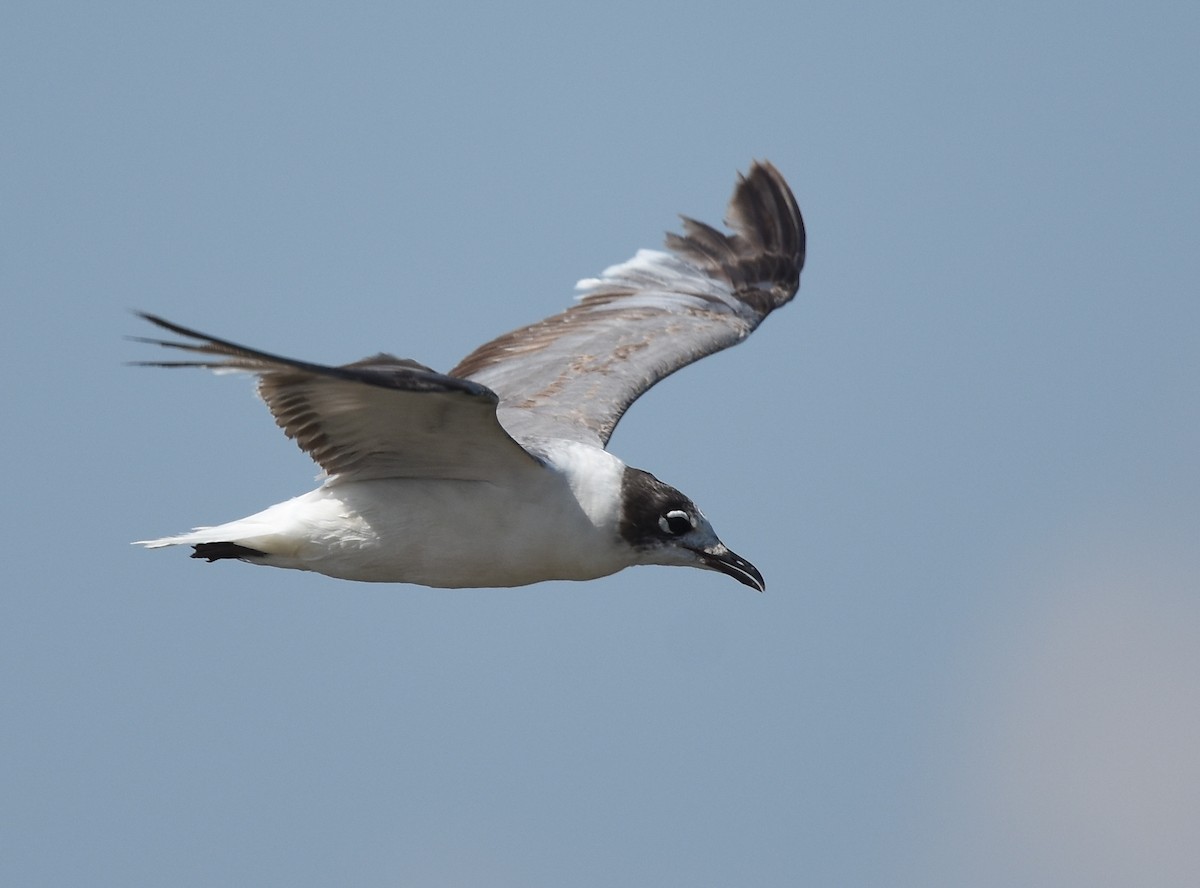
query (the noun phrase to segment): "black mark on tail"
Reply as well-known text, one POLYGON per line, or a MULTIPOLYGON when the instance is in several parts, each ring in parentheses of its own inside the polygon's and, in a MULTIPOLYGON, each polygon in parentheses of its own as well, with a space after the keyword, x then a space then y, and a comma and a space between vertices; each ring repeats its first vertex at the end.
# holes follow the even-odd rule
POLYGON ((212 543, 201 543, 193 545, 194 551, 190 557, 206 559, 209 563, 221 559, 239 559, 255 557, 265 557, 267 553, 231 542, 214 542, 212 543))

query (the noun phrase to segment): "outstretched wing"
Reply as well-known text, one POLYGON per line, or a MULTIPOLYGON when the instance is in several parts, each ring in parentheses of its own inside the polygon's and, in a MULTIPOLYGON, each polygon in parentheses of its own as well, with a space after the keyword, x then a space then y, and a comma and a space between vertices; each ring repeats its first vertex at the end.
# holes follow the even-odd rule
POLYGON ((600 277, 579 282, 580 303, 563 312, 490 341, 465 357, 449 375, 473 381, 498 392, 500 422, 519 440, 538 436, 563 437, 605 447, 618 421, 633 401, 658 381, 698 359, 740 342, 772 311, 789 302, 797 291, 805 254, 805 230, 797 203, 782 175, 769 163, 757 162, 738 181, 725 218, 733 233, 727 235, 703 223, 683 217, 683 235, 667 235, 667 252, 640 250, 630 261, 608 268, 600 277))
POLYGON ((482 384, 440 374, 416 362, 382 354, 343 366, 325 366, 268 354, 194 331, 150 314, 140 313, 145 319, 190 341, 138 340, 210 357, 206 360, 139 362, 150 366, 203 367, 218 371, 245 371, 259 376, 258 390, 281 429, 317 462, 326 474, 341 481, 387 478, 420 478, 487 480, 536 467, 539 463, 505 432, 496 418, 497 395, 482 384))

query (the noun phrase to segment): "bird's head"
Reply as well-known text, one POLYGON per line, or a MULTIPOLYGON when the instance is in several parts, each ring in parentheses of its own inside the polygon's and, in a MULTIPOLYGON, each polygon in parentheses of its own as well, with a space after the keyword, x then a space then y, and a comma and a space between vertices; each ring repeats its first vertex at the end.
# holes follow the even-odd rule
POLYGON ((620 535, 639 555, 639 563, 697 567, 721 572, 760 592, 765 590, 765 581, 755 566, 739 556, 722 543, 709 522, 689 497, 644 471, 626 466, 622 482, 620 535))

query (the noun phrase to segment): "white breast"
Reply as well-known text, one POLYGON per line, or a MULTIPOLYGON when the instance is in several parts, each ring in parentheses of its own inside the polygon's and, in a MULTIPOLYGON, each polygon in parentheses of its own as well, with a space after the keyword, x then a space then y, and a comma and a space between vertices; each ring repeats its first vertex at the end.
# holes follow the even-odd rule
POLYGON ((407 582, 436 587, 514 586, 550 579, 591 579, 615 572, 632 564, 631 552, 618 535, 622 462, 603 450, 571 441, 543 442, 542 455, 548 465, 536 466, 503 482, 393 479, 329 484, 242 520, 192 533, 186 541, 229 540, 269 553, 260 563, 319 572, 330 576, 361 581, 407 582))

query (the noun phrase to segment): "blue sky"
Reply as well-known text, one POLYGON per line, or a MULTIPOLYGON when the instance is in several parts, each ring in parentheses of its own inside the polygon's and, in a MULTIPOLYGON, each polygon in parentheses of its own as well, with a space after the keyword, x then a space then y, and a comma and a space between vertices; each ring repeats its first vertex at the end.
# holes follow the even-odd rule
POLYGON ((1200 14, 1194 4, 513 4, 16 4, 6 7, 0 32, 0 289, 4 294, 6 589, 0 597, 0 882, 13 885, 840 886, 1191 885, 1200 866, 1200 419, 1199 184, 1200 14), (298 358, 344 362, 385 349, 445 369, 482 340, 565 307, 575 282, 660 241, 680 213, 718 222, 738 170, 765 156, 788 176, 809 224, 809 262, 798 298, 743 345, 668 379, 632 408, 613 439, 613 451, 692 494, 728 543, 766 574, 763 596, 715 573, 644 567, 591 583, 456 592, 366 585, 133 549, 128 541, 233 518, 310 488, 314 467, 276 429, 245 379, 140 369, 133 307, 298 358))

